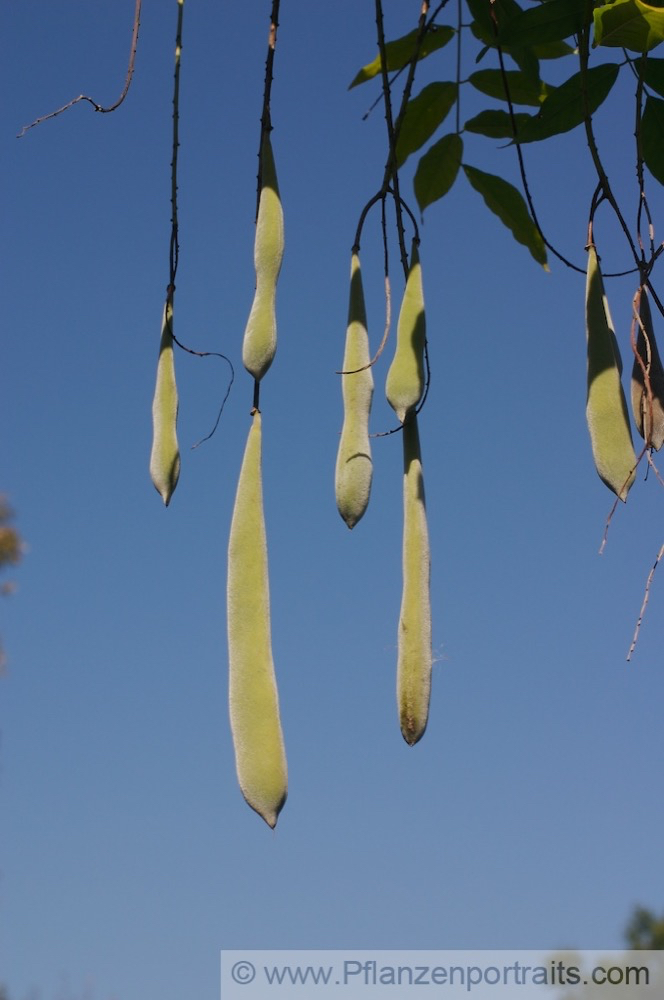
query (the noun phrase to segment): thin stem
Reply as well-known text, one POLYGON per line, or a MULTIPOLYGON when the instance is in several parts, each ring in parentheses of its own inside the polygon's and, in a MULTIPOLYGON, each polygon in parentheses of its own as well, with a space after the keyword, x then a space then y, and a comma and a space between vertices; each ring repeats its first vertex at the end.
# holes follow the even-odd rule
POLYGON ((505 93, 518 162, 522 185, 530 214, 537 230, 547 249, 564 264, 571 269, 585 275, 585 269, 574 264, 554 247, 546 237, 538 218, 528 183, 522 147, 518 137, 518 132, 514 108, 511 98, 509 84, 505 66, 502 48, 497 42, 499 30, 494 6, 492 2, 490 8, 492 26, 495 38, 500 70, 505 93))
POLYGON ((111 106, 103 106, 99 104, 90 97, 82 94, 56 110, 38 118, 30 124, 23 127, 17 138, 22 137, 27 131, 45 121, 56 117, 81 101, 85 101, 91 104, 96 112, 105 113, 111 113, 119 107, 127 96, 133 75, 137 50, 142 0, 136 0, 131 45, 127 72, 123 89, 118 99, 111 106))
POLYGON ((273 0, 270 18, 270 26, 268 40, 268 47, 266 59, 262 112, 261 117, 261 129, 259 147, 259 165, 257 183, 256 218, 258 218, 258 213, 262 183, 262 172, 263 168, 262 159, 263 140, 272 129, 271 112, 271 90, 273 79, 273 70, 277 36, 280 0, 273 0))
POLYGON ((640 630, 648 602, 652 583, 654 575, 661 560, 664 555, 664 544, 660 549, 658 554, 648 576, 641 608, 630 647, 626 659, 630 661, 637 644, 640 630))
POLYGON ((590 24, 592 20, 592 0, 588 0, 588 15, 579 37, 579 58, 583 98, 585 106, 584 123, 588 147, 596 170, 603 195, 610 204, 624 233, 633 255, 637 268, 640 264, 639 255, 626 222, 611 188, 609 180, 600 157, 594 133, 591 116, 588 105, 587 78, 589 59, 589 52, 590 24))
POLYGON ((175 281, 179 257, 179 229, 178 225, 177 184, 178 153, 179 145, 179 96, 182 41, 182 28, 184 4, 184 0, 177 0, 178 6, 178 14, 176 34, 173 103, 173 128, 171 174, 171 189, 172 223, 170 245, 170 268, 169 289, 173 292, 175 288, 175 281))

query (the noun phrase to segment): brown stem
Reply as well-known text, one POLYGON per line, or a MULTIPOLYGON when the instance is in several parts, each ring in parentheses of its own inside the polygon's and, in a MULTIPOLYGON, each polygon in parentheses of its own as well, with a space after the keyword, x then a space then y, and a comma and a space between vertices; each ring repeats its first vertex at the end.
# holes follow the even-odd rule
POLYGON ((22 137, 27 131, 45 121, 56 117, 81 101, 85 101, 91 104, 96 112, 105 113, 111 113, 119 107, 126 97, 129 90, 134 71, 140 23, 141 4, 143 0, 136 0, 129 60, 124 87, 118 99, 111 106, 102 106, 87 95, 80 95, 66 104, 54 111, 38 118, 30 124, 23 127, 17 138, 22 137))

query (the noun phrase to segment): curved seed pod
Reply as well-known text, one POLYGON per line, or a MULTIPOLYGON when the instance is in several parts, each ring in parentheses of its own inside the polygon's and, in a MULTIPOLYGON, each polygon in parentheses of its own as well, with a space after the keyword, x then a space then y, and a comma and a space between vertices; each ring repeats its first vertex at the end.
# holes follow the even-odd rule
POLYGON ((416 408, 423 394, 425 383, 424 354, 426 330, 421 267, 419 259, 417 239, 412 242, 411 261, 397 327, 397 341, 394 359, 387 374, 386 385, 386 396, 401 422, 416 408))
POLYGON ((153 484, 162 497, 164 503, 167 507, 178 482, 180 470, 180 457, 176 430, 178 407, 178 396, 175 376, 172 327, 173 317, 172 299, 169 297, 164 307, 156 382, 152 408, 153 424, 153 440, 150 461, 150 472, 153 484))
POLYGON ((287 771, 271 644, 267 550, 263 509, 261 463, 261 414, 255 410, 239 478, 231 525, 228 554, 227 615, 229 658, 229 706, 239 784, 246 801, 273 828, 287 796, 287 771))
POLYGON ((634 480, 637 461, 633 446, 625 398, 621 382, 622 365, 606 298, 596 250, 592 244, 588 251, 588 263, 586 293, 587 375, 587 394, 586 415, 596 469, 601 479, 624 502, 634 480))
POLYGON ((631 384, 631 398, 633 414, 639 434, 644 438, 646 445, 658 451, 664 442, 664 370, 655 338, 651 311, 645 287, 641 289, 639 313, 643 329, 639 326, 636 344, 638 354, 648 375, 651 395, 651 401, 648 397, 643 368, 638 359, 634 360, 631 384))
POLYGON ((342 374, 342 388, 344 409, 344 420, 335 469, 335 491, 337 507, 348 527, 352 529, 366 511, 369 500, 373 471, 368 426, 374 383, 370 360, 365 307, 359 257, 354 252, 351 263, 351 280, 348 319, 343 366, 343 372, 352 374, 342 374))
POLYGON ((269 132, 263 138, 261 154, 261 185, 255 235, 254 258, 256 277, 255 295, 244 335, 243 346, 243 364, 256 380, 260 380, 269 368, 275 355, 277 338, 275 309, 276 287, 283 257, 284 241, 283 213, 279 193, 269 132))
POLYGON ((427 724, 430 694, 432 661, 430 590, 430 555, 419 437, 416 414, 411 414, 403 425, 404 483, 403 591, 399 625, 397 687, 397 699, 402 734, 408 745, 414 745, 423 735, 427 724))

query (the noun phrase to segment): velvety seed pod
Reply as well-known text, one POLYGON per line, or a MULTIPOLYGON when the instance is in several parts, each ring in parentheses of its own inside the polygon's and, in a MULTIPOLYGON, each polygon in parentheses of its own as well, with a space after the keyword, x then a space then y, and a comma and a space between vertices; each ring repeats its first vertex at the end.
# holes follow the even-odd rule
POLYGON ((639 327, 636 342, 637 352, 642 361, 648 375, 651 397, 648 395, 643 367, 636 357, 632 368, 631 395, 633 415, 638 431, 648 446, 658 451, 664 442, 664 370, 656 342, 651 311, 645 287, 643 287, 640 299, 640 317, 643 328, 639 327))
POLYGON ((272 651, 267 550, 263 505, 261 461, 261 414, 255 410, 247 442, 238 483, 229 539, 227 590, 227 618, 229 661, 229 707, 239 785, 247 802, 273 829, 287 796, 287 766, 279 712, 278 697, 272 651))
POLYGON ((425 385, 425 375, 424 354, 426 338, 426 326, 421 266, 419 258, 417 241, 413 239, 410 266, 397 326, 397 340, 394 358, 388 372, 386 382, 386 394, 388 401, 395 411, 402 424, 408 415, 414 411, 422 397, 425 385))
POLYGON ((604 289, 602 277, 595 246, 589 247, 586 292, 587 392, 586 414, 595 465, 600 478, 623 502, 635 478, 636 458, 633 446, 625 397, 621 382, 622 365, 604 289))
POLYGON ((369 500, 373 470, 368 426, 374 385, 372 370, 368 367, 370 360, 366 316, 359 256, 353 253, 351 265, 351 278, 348 320, 343 365, 342 388, 344 411, 344 419, 335 468, 335 494, 338 511, 351 530, 365 513, 369 500))
POLYGON ((432 663, 430 585, 430 553, 417 416, 412 414, 406 420, 403 427, 404 480, 403 487, 404 514, 403 555, 403 587, 398 640, 397 699, 402 736, 410 746, 420 740, 427 726, 430 695, 432 663))
POLYGON ((153 484, 162 498, 167 507, 178 482, 180 470, 180 456, 176 431, 178 408, 178 396, 175 375, 172 328, 173 316, 172 300, 168 299, 165 305, 162 321, 160 347, 155 390, 152 407, 153 427, 153 440, 149 467, 153 484))
POLYGON ((255 236, 254 257, 256 276, 256 288, 253 302, 243 339, 243 365, 259 381, 269 368, 275 356, 277 341, 276 314, 275 310, 277 282, 283 258, 284 244, 283 214, 270 138, 268 132, 262 141, 261 172, 261 186, 255 236))

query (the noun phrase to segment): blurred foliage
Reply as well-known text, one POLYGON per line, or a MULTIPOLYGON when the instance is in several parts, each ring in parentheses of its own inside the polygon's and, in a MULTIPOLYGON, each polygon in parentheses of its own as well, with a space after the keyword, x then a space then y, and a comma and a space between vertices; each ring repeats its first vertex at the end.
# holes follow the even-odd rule
POLYGON ((627 946, 633 950, 664 950, 664 912, 657 917, 651 910, 637 905, 624 931, 624 935, 627 946))

